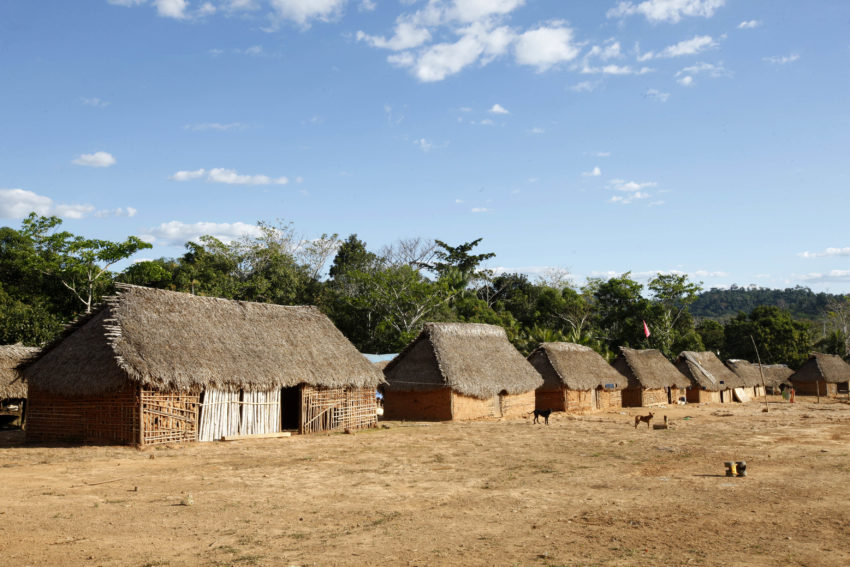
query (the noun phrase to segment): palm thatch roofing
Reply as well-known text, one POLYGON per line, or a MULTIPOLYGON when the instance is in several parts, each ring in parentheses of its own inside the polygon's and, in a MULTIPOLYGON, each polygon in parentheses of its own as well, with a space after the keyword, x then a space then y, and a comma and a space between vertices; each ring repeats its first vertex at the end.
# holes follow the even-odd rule
POLYGON ((388 391, 421 391, 447 387, 462 394, 486 400, 504 391, 511 395, 536 390, 543 382, 542 377, 509 341, 503 328, 491 325, 467 323, 426 323, 417 338, 405 347, 384 369, 388 391))
POLYGON ((651 349, 638 350, 620 346, 620 353, 612 366, 630 379, 630 386, 633 380, 646 389, 660 389, 669 387, 686 388, 691 385, 690 380, 679 371, 659 350, 651 349))
POLYGON ((27 397, 27 389, 16 367, 21 363, 38 353, 39 349, 35 347, 27 347, 20 344, 13 345, 0 345, 0 399, 22 399, 27 397))
POLYGON ((692 351, 683 351, 677 358, 675 365, 679 370, 692 381, 693 385, 707 391, 720 391, 743 386, 741 379, 733 372, 723 364, 721 360, 711 351, 696 352, 692 351))
POLYGON ((725 362, 726 366, 736 374, 741 382, 741 386, 746 387, 751 387, 762 386, 762 373, 764 376, 764 385, 771 387, 777 387, 781 384, 790 384, 788 379, 794 372, 785 365, 780 364, 766 365, 761 365, 761 373, 759 370, 759 365, 742 359, 730 359, 725 362))
POLYGON ((809 359, 794 373, 790 379, 794 382, 810 382, 825 381, 829 383, 837 383, 850 382, 850 366, 840 356, 822 353, 811 353, 809 359))
POLYGON ((205 388, 266 390, 303 384, 324 387, 375 387, 384 381, 381 372, 365 359, 324 314, 313 306, 285 306, 203 297, 119 283, 116 295, 108 298, 98 310, 69 327, 61 337, 46 347, 38 356, 22 365, 22 373, 30 384, 61 395, 84 395, 118 390, 129 381, 150 389, 164 391, 199 391, 205 388))
POLYGON ((603 357, 587 346, 564 342, 541 343, 527 359, 540 372, 544 380, 543 389, 551 390, 565 387, 571 390, 591 390, 613 384, 615 390, 627 387, 628 380, 613 368, 603 357))

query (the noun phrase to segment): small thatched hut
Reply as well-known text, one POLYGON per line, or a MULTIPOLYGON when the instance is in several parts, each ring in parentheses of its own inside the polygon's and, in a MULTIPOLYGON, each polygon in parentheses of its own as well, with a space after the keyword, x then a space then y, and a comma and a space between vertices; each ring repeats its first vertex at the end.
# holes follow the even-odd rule
POLYGON ((583 412, 598 410, 613 407, 622 407, 621 390, 627 386, 627 379, 618 372, 591 348, 573 343, 560 342, 556 343, 542 343, 527 359, 543 377, 543 384, 536 392, 536 409, 551 409, 556 411, 583 412))
POLYGON ((762 364, 760 368, 758 363, 753 363, 739 359, 730 359, 725 362, 726 366, 736 374, 740 381, 740 387, 744 388, 747 394, 756 397, 765 395, 765 386, 770 394, 778 392, 782 384, 790 386, 788 379, 793 372, 785 365, 766 365, 762 364))
POLYGON ((767 393, 772 394, 778 394, 785 387, 791 387, 790 377, 794 374, 794 371, 784 364, 771 364, 762 366, 764 374, 767 393))
POLYGON ((728 368, 721 361, 712 351, 699 352, 691 351, 683 351, 678 357, 675 363, 676 368, 691 380, 691 385, 687 388, 686 398, 688 403, 729 403, 733 402, 733 389, 742 386, 741 380, 728 368))
POLYGON ((628 385, 622 392, 622 407, 643 407, 677 402, 678 398, 685 395, 685 391, 691 382, 659 351, 655 349, 638 350, 620 346, 620 353, 611 365, 628 379, 628 385))
POLYGON ((542 377, 509 342, 503 328, 491 325, 464 323, 426 323, 422 331, 383 371, 387 382, 384 388, 384 417, 388 419, 444 421, 496 417, 520 416, 535 409, 535 389, 542 384, 542 377))
POLYGON ((850 366, 840 356, 821 353, 811 353, 809 359, 789 378, 798 394, 809 395, 836 396, 840 386, 843 391, 850 387, 850 366))
POLYGON ((64 440, 145 445, 171 442, 219 439, 226 435, 274 433, 283 429, 297 429, 300 433, 371 426, 376 423, 375 388, 383 381, 381 373, 359 353, 326 316, 313 307, 263 304, 204 297, 121 284, 116 295, 107 299, 103 306, 68 329, 62 336, 21 368, 29 387, 27 439, 45 441, 64 440))
POLYGON ((20 344, 13 345, 0 345, 0 410, 6 417, 0 418, 0 426, 4 421, 8 421, 14 425, 20 425, 21 423, 27 396, 27 390, 26 385, 16 367, 27 359, 35 355, 39 349, 35 347, 27 347, 20 344))

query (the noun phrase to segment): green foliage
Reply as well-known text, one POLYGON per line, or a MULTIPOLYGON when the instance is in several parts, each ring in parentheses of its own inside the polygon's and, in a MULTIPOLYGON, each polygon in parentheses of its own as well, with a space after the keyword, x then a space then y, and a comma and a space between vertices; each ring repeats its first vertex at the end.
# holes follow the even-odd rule
POLYGON ((695 330, 699 335, 705 349, 710 350, 716 353, 720 352, 724 347, 724 326, 714 320, 708 319, 697 324, 695 330))
POLYGON ((642 296, 643 286, 630 278, 630 271, 621 276, 599 283, 594 293, 599 319, 599 329, 601 337, 610 349, 615 351, 618 346, 629 346, 635 348, 646 348, 649 344, 646 340, 643 330, 643 322, 647 317, 648 310, 650 305, 649 301, 642 296))
POLYGON ((699 318, 712 318, 725 320, 735 316, 741 312, 748 313, 758 306, 771 305, 787 310, 795 319, 814 320, 820 319, 827 310, 831 296, 826 293, 814 293, 809 288, 798 286, 782 290, 763 288, 755 286, 741 287, 733 284, 729 289, 713 288, 700 294, 690 309, 693 315, 699 318))
POLYGON ((793 320, 789 312, 774 306, 760 306, 752 310, 749 315, 741 313, 725 326, 724 358, 738 358, 754 361, 758 359, 753 344, 754 339, 762 362, 766 364, 783 363, 796 369, 807 359, 812 341, 811 332, 807 324, 793 320))

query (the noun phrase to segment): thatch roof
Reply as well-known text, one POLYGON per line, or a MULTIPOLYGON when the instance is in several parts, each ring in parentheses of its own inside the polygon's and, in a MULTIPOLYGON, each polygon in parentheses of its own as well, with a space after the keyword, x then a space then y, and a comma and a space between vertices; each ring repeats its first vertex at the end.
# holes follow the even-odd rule
POLYGON ((790 380, 794 382, 808 382, 825 381, 831 383, 841 383, 850 381, 850 366, 840 356, 821 353, 811 353, 809 359, 792 376, 790 380))
POLYGON ((730 359, 725 362, 726 366, 736 374, 740 380, 743 387, 749 387, 762 386, 762 372, 764 376, 764 385, 772 387, 777 387, 781 384, 791 384, 788 380, 793 371, 785 365, 776 364, 772 365, 761 365, 761 374, 759 370, 759 364, 740 359, 730 359))
POLYGON ((620 353, 613 363, 614 368, 627 377, 631 385, 639 385, 646 389, 658 389, 670 387, 687 388, 690 384, 690 380, 685 376, 659 351, 655 349, 636 350, 625 347, 620 347, 620 353))
POLYGON ((116 296, 108 298, 100 309, 76 323, 32 361, 24 364, 22 372, 31 385, 63 395, 80 395, 117 390, 130 381, 151 389, 167 391, 197 391, 207 387, 261 389, 292 386, 302 383, 325 387, 375 387, 383 381, 381 372, 365 359, 326 316, 312 306, 285 306, 228 300, 119 284, 116 296))
POLYGON ((404 391, 425 390, 447 387, 459 393, 485 399, 505 391, 510 395, 534 390, 542 384, 542 378, 525 358, 509 342, 503 328, 491 325, 466 323, 426 323, 421 332, 384 370, 388 390, 404 391))
POLYGON ((677 369, 690 379, 694 385, 708 391, 719 391, 744 386, 740 378, 722 363, 720 359, 712 352, 708 351, 701 352, 683 351, 676 360, 675 365, 677 369))
POLYGON ((0 345, 0 399, 6 399, 27 398, 27 390, 26 386, 21 379, 21 376, 16 368, 20 363, 33 356, 40 350, 35 347, 27 347, 20 344, 13 345, 0 345))
POLYGON ((528 360, 543 377, 544 381, 543 389, 559 389, 563 387, 573 390, 591 390, 611 384, 617 389, 625 388, 627 384, 627 379, 613 368, 605 359, 589 347, 577 344, 564 342, 543 343, 530 354, 528 360))

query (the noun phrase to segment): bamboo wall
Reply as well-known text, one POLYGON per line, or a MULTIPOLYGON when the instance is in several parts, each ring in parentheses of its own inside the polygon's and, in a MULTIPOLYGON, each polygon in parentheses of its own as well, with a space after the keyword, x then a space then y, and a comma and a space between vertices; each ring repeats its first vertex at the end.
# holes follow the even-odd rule
POLYGON ((200 406, 200 416, 197 437, 199 441, 213 441, 229 435, 244 435, 280 432, 281 422, 281 390, 276 388, 268 391, 250 391, 240 390, 228 391, 209 388, 203 392, 203 400, 200 406))
POLYGON ((304 434, 325 431, 366 428, 377 426, 377 407, 375 391, 370 388, 320 388, 302 384, 302 404, 300 433, 304 434))
POLYGON ((199 398, 198 394, 174 393, 165 393, 141 389, 140 394, 142 433, 141 445, 149 445, 193 441, 198 439, 197 430, 199 398))
POLYGON ((26 438, 28 442, 77 442, 97 444, 138 444, 140 430, 138 389, 132 385, 128 385, 118 392, 84 397, 71 397, 59 396, 30 386, 26 421, 26 438))

